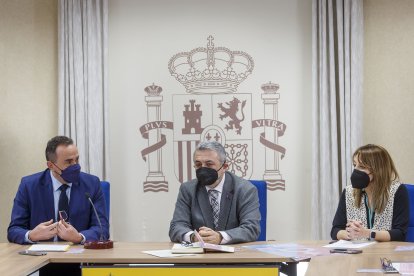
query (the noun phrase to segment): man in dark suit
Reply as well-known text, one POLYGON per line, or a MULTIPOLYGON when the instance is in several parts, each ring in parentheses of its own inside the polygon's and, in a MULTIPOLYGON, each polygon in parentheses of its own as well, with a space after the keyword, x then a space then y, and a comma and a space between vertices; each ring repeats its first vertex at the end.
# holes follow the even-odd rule
POLYGON ((198 145, 193 155, 194 167, 196 171, 197 178, 181 185, 169 231, 170 240, 174 242, 197 241, 192 230, 197 230, 204 242, 216 244, 226 244, 256 241, 260 233, 260 221, 259 202, 257 190, 251 183, 227 171, 226 154, 222 144, 215 142, 203 142, 198 145))
POLYGON ((64 240, 76 243, 82 243, 87 240, 99 240, 101 236, 100 226, 89 201, 85 194, 89 194, 96 207, 103 228, 102 239, 109 239, 109 225, 106 212, 104 197, 100 187, 100 181, 98 177, 80 172, 78 149, 70 138, 63 136, 56 136, 49 141, 46 148, 47 170, 29 176, 23 177, 15 198, 11 216, 11 220, 8 230, 8 241, 21 244, 42 241, 64 240))

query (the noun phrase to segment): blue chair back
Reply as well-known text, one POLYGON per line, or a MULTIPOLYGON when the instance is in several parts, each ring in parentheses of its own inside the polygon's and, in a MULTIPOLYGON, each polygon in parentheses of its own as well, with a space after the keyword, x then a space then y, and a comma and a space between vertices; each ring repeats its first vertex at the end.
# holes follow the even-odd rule
POLYGON ((414 242, 414 185, 406 184, 405 185, 406 189, 407 189, 409 201, 409 223, 407 231, 406 240, 408 242, 414 242))
POLYGON ((106 213, 109 221, 110 207, 110 183, 106 181, 101 181, 101 189, 103 193, 105 199, 106 209, 106 213))
POLYGON ((260 221, 261 230, 260 234, 257 240, 260 241, 266 241, 266 234, 267 214, 267 185, 265 181, 254 180, 250 180, 251 183, 256 187, 258 191, 259 201, 260 206, 259 208, 261 216, 261 223, 260 221))

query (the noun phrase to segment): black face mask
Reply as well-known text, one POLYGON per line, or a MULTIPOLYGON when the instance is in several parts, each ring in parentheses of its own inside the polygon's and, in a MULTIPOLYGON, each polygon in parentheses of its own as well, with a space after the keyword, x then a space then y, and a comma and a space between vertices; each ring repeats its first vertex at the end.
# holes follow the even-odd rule
POLYGON ((224 166, 224 162, 223 164, 217 171, 214 169, 206 167, 202 167, 196 170, 196 176, 199 184, 203 185, 204 186, 208 186, 213 184, 217 181, 218 177, 218 171, 224 166))
POLYGON ((351 179, 351 183, 353 188, 362 189, 366 188, 370 182, 370 179, 368 174, 362 171, 355 169, 354 169, 350 179, 351 179))

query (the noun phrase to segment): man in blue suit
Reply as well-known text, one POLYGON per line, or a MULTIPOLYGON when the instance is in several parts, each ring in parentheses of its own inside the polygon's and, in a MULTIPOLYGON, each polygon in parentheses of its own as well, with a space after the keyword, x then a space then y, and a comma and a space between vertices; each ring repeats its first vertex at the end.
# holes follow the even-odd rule
POLYGON ((29 176, 23 177, 15 198, 11 216, 11 220, 8 230, 8 241, 21 244, 42 241, 53 241, 62 240, 77 243, 82 243, 88 240, 94 241, 109 238, 109 224, 106 212, 104 197, 100 187, 100 181, 98 177, 80 171, 78 150, 72 139, 64 136, 56 136, 49 141, 46 148, 47 170, 29 176), (86 193, 94 203, 102 225, 102 232, 89 200, 86 193))

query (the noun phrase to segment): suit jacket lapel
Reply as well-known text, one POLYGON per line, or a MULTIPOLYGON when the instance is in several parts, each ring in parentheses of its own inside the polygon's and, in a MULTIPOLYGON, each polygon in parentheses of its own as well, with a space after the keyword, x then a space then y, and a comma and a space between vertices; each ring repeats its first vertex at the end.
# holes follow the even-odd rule
POLYGON ((232 199, 234 194, 234 183, 232 178, 231 175, 226 173, 225 181, 223 187, 220 204, 220 211, 218 225, 218 230, 222 231, 225 230, 227 224, 230 211, 232 203, 232 199))
POLYGON ((50 170, 46 170, 44 176, 45 181, 44 181, 42 186, 43 192, 42 192, 44 200, 45 200, 44 204, 46 216, 47 216, 47 220, 53 219, 53 221, 56 221, 56 217, 54 203, 54 194, 52 180, 50 174, 50 170))
MULTIPOLYGON (((75 218, 71 218, 71 214, 75 214, 76 213, 76 209, 79 208, 79 202, 76 200, 82 198, 81 191, 80 186, 79 188, 80 183, 78 182, 74 182, 71 187, 69 205, 69 213, 70 220, 75 218)), ((83 195, 84 197, 86 196, 84 195, 83 195)))
POLYGON ((197 198, 204 220, 206 228, 207 227, 214 229, 214 221, 212 213, 212 209, 209 200, 207 192, 205 187, 198 185, 197 188, 197 198))
MULTIPOLYGON (((44 177, 44 181, 41 182, 41 195, 38 196, 45 202, 41 205, 45 208, 44 210, 46 217, 41 219, 42 220, 41 222, 47 221, 51 219, 55 222, 56 221, 56 217, 54 203, 54 193, 52 181, 50 174, 51 173, 49 169, 45 169, 43 177, 44 177)), ((50 239, 45 241, 53 241, 53 238, 50 239)))

